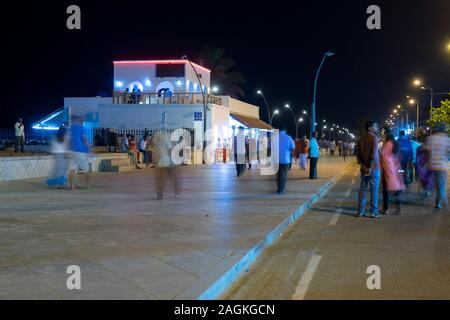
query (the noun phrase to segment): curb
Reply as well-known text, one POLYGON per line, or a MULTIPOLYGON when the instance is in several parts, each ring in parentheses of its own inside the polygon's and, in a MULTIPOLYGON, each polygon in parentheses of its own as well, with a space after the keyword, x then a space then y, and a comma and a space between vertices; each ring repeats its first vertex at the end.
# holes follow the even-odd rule
POLYGON ((197 300, 214 300, 219 298, 242 274, 246 272, 255 261, 263 252, 270 245, 281 236, 284 231, 304 214, 306 210, 319 200, 338 182, 353 163, 349 163, 342 171, 341 173, 333 178, 328 182, 315 194, 299 207, 268 234, 256 245, 252 248, 231 268, 226 272, 206 290, 195 299, 197 300))

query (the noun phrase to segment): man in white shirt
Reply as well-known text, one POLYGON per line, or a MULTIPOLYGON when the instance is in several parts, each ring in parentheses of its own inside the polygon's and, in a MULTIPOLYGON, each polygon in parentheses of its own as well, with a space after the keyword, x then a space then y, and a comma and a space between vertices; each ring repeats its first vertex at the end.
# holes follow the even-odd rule
POLYGON ((14 126, 15 132, 16 141, 15 142, 15 153, 17 153, 19 144, 20 144, 21 148, 21 152, 24 153, 24 126, 23 122, 21 118, 19 118, 17 122, 16 122, 14 126))
POLYGON ((141 140, 140 140, 138 148, 139 150, 143 155, 143 161, 145 165, 148 165, 148 153, 146 149, 147 148, 147 144, 148 136, 146 135, 145 134, 141 140))

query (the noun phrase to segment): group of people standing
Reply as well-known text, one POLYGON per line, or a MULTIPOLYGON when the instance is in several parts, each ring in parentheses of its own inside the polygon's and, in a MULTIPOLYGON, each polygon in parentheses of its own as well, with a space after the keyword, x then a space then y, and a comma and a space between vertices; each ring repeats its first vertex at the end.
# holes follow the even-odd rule
MULTIPOLYGON (((310 140, 305 136, 301 139, 294 140, 286 133, 286 129, 282 128, 279 132, 278 139, 278 168, 276 182, 277 180, 277 190, 276 192, 279 196, 285 194, 286 181, 288 172, 292 167, 293 163, 298 162, 299 168, 301 170, 306 170, 308 158, 310 160, 309 173, 309 178, 312 180, 318 179, 317 170, 317 165, 320 154, 320 150, 317 138, 319 133, 314 132, 310 140)), ((249 153, 246 147, 246 141, 243 127, 241 127, 233 140, 234 160, 235 160, 237 176, 242 176, 245 170, 247 161, 249 164, 249 168, 251 168, 251 164, 248 160, 247 154, 249 153)))
POLYGON ((331 140, 329 141, 325 141, 324 140, 325 148, 329 150, 330 156, 332 158, 334 158, 336 149, 338 153, 337 155, 340 157, 343 157, 344 161, 346 161, 346 158, 354 154, 356 145, 354 142, 350 141, 343 141, 331 140))
POLYGON ((424 196, 429 196, 434 186, 436 190, 435 209, 441 209, 445 204, 448 210, 448 201, 446 193, 448 162, 450 151, 450 140, 447 133, 445 124, 441 123, 435 125, 430 136, 421 138, 416 137, 411 140, 402 130, 397 140, 389 127, 382 127, 382 139, 378 137, 379 127, 375 121, 367 121, 365 125, 365 132, 358 141, 357 148, 357 160, 360 165, 361 177, 357 211, 356 216, 365 216, 366 200, 367 189, 370 188, 370 213, 373 218, 378 218, 382 214, 389 214, 389 204, 392 197, 396 199, 397 207, 396 214, 401 213, 401 196, 408 186, 416 179, 422 187, 424 196), (378 192, 381 179, 382 195, 383 193, 383 206, 381 210, 378 209, 378 192))

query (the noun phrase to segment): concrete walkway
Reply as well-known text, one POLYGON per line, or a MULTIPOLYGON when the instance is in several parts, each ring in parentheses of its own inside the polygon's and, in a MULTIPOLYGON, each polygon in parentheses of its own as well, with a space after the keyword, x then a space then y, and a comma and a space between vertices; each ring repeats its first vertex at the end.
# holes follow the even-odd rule
POLYGON ((260 176, 257 170, 247 171, 243 178, 237 179, 233 166, 183 167, 180 173, 182 192, 179 199, 169 189, 163 201, 156 201, 154 169, 139 170, 128 173, 106 173, 93 175, 93 189, 69 191, 47 189, 40 180, 0 183, 0 299, 195 299, 203 294, 268 235, 277 226, 336 177, 342 174, 351 161, 336 160, 322 160, 319 165, 319 179, 314 181, 307 180, 307 172, 292 169, 287 186, 287 196, 273 196, 275 188, 274 177, 260 176), (66 268, 71 265, 78 265, 81 269, 81 290, 68 290, 66 268))
MULTIPOLYGON (((353 170, 349 170, 330 191, 285 232, 283 236, 262 254, 250 271, 240 278, 222 298, 226 299, 263 300, 269 299, 286 300, 292 299, 296 300, 345 299, 353 300, 420 299, 450 299, 450 215, 447 210, 434 210, 434 196, 426 200, 418 193, 418 186, 414 184, 402 195, 403 209, 400 215, 391 214, 377 219, 355 217, 359 179, 356 175, 356 165, 353 170), (378 266, 380 274, 379 289, 368 288, 367 283, 373 271, 366 272, 369 266, 378 266)), ((396 204, 391 204, 392 213, 396 213, 396 204)))

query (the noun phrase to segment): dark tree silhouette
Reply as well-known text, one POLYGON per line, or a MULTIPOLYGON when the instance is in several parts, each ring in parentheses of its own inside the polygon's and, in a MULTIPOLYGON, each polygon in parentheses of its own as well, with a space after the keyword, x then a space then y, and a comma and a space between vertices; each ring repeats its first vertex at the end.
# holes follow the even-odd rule
POLYGON ((242 87, 245 81, 243 74, 242 74, 235 69, 236 63, 231 58, 224 56, 224 49, 205 45, 204 47, 195 59, 197 63, 211 70, 211 86, 217 86, 221 95, 229 95, 235 98, 239 98, 245 96, 242 87))

